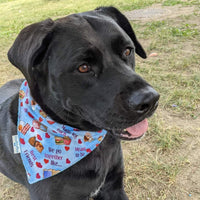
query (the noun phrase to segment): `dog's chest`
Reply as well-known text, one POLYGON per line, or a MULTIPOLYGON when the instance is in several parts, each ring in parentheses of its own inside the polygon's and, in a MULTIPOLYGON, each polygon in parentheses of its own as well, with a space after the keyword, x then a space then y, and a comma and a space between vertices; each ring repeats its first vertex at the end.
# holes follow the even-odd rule
POLYGON ((90 198, 93 198, 98 195, 98 194, 100 190, 104 184, 105 180, 105 177, 104 179, 98 187, 97 189, 96 187, 96 191, 95 189, 92 193, 91 191, 90 198))

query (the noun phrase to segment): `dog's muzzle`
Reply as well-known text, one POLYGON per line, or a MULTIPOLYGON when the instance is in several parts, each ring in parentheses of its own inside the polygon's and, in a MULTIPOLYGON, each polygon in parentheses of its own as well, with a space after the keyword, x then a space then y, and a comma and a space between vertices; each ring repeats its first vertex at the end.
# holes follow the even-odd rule
POLYGON ((134 140, 140 138, 144 135, 148 128, 148 123, 147 118, 151 116, 154 112, 158 106, 158 101, 160 96, 152 87, 148 86, 145 87, 131 92, 130 92, 128 96, 127 93, 122 97, 124 102, 124 107, 127 112, 131 115, 131 113, 134 113, 138 120, 132 125, 124 129, 120 130, 112 130, 113 134, 121 138, 121 139, 130 140, 134 140))

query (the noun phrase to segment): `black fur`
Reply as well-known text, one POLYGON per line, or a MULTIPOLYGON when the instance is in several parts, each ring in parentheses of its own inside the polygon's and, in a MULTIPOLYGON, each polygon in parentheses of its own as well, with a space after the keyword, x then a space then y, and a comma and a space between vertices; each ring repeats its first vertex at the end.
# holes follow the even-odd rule
POLYGON ((120 134, 122 130, 152 115, 157 106, 159 95, 150 85, 134 72, 135 66, 134 50, 140 56, 146 59, 146 54, 136 37, 126 17, 114 7, 102 7, 92 11, 71 15, 54 21, 50 19, 30 25, 21 31, 9 51, 8 56, 10 62, 20 70, 28 81, 32 96, 47 114, 57 122, 70 125, 83 130, 94 130, 105 129, 109 132, 103 141, 92 153, 70 168, 55 176, 31 185, 27 181, 25 171, 19 154, 13 154, 11 135, 16 135, 18 94, 19 89, 22 79, 9 82, 0 89, 1 106, 0 115, 0 171, 13 180, 24 185, 28 188, 32 200, 88 200, 91 195, 96 200, 127 200, 123 185, 123 177, 124 171, 122 154, 120 142, 120 134), (87 64, 91 70, 86 73, 80 73, 77 68, 83 64, 87 64), (127 48, 131 50, 130 56, 126 56, 124 52, 127 48), (94 192, 99 189, 98 193, 94 192))

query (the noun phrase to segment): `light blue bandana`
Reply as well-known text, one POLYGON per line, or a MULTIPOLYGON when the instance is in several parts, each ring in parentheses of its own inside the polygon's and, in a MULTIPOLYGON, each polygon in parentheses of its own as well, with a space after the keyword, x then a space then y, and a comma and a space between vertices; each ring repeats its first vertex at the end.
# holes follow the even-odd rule
POLYGON ((44 113, 40 107, 33 99, 30 94, 30 89, 29 89, 27 81, 24 81, 20 88, 19 97, 18 120, 17 130, 20 143, 21 157, 25 168, 27 173, 28 180, 30 184, 37 182, 55 175, 60 172, 70 167, 82 159, 95 149, 103 140, 107 132, 106 130, 102 130, 97 132, 83 131, 77 129, 69 126, 57 123, 44 113))

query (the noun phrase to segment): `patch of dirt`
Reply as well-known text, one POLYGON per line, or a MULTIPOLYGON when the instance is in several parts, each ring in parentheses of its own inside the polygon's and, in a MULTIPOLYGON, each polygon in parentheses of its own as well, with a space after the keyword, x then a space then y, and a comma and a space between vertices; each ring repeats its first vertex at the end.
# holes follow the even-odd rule
MULTIPOLYGON (((183 166, 183 167, 180 172, 176 177, 176 179, 174 183, 174 188, 173 192, 178 198, 178 200, 200 200, 200 119, 198 118, 194 120, 190 118, 183 117, 166 110, 159 110, 158 108, 158 116, 160 116, 167 126, 168 127, 178 127, 188 133, 188 135, 184 137, 184 141, 181 145, 176 151, 176 156, 178 155, 187 159, 187 161, 188 165, 183 166)), ((172 198, 165 198, 170 200, 172 198)))
POLYGON ((0 200, 30 200, 28 190, 26 188, 19 184, 12 181, 6 177, 2 174, 0 172, 0 200))
POLYGON ((175 191, 180 200, 189 200, 187 199, 195 200, 199 200, 200 198, 200 131, 197 131, 193 137, 187 137, 181 148, 181 154, 186 156, 188 160, 189 165, 186 167, 182 168, 181 172, 177 175, 175 183, 176 188, 175 191))
POLYGON ((170 18, 175 18, 182 15, 188 15, 192 14, 195 10, 195 7, 193 6, 189 7, 183 7, 179 5, 173 6, 163 6, 160 4, 155 4, 145 9, 141 9, 130 11, 124 13, 126 17, 130 20, 135 21, 141 21, 143 22, 155 20, 160 20, 170 18))
POLYGON ((162 117, 163 121, 167 124, 167 127, 178 127, 185 130, 189 133, 194 136, 195 135, 196 137, 198 134, 200 138, 200 122, 199 118, 192 120, 191 117, 189 118, 181 116, 179 115, 181 114, 176 114, 172 112, 165 110, 160 110, 158 109, 157 111, 158 115, 162 117))

